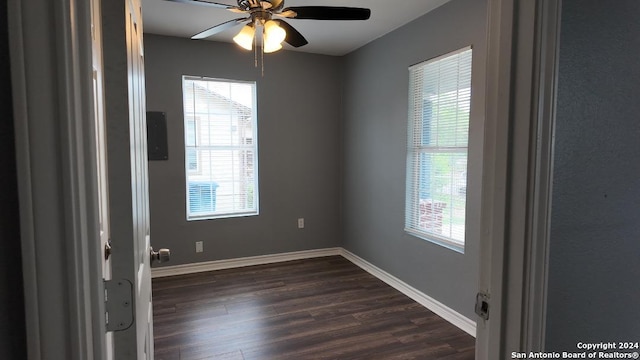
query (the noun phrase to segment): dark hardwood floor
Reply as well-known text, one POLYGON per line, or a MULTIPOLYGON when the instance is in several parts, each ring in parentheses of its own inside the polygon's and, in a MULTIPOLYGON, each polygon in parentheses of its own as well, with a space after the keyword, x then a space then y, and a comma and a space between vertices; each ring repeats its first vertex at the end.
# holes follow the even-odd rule
POLYGON ((475 339, 340 256, 311 259, 155 279, 153 285, 155 359, 243 359, 247 360, 290 359, 474 359, 475 339))

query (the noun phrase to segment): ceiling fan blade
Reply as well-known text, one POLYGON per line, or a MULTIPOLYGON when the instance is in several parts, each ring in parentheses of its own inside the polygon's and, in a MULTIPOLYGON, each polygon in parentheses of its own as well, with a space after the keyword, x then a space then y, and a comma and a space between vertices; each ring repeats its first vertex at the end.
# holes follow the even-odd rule
POLYGON ((237 18, 239 19, 234 19, 217 25, 192 36, 191 39, 203 39, 211 36, 233 27, 239 24, 245 23, 249 23, 251 20, 251 18, 237 18))
POLYGON ((284 41, 296 48, 308 44, 308 42, 301 33, 299 33, 296 29, 286 22, 278 19, 273 21, 278 22, 280 27, 284 29, 286 33, 286 36, 284 41))
POLYGON ((318 6, 304 6, 300 7, 289 7, 282 10, 281 16, 297 19, 331 20, 366 20, 370 18, 371 10, 364 8, 342 7, 318 6))
POLYGON ((180 3, 191 4, 201 5, 219 8, 230 10, 234 12, 243 12, 245 11, 236 6, 204 0, 165 0, 168 1, 180 3))

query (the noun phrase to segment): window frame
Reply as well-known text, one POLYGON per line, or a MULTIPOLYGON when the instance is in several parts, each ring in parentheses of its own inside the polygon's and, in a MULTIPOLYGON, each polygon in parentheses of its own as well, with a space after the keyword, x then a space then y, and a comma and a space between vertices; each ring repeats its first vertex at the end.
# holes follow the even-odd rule
MULTIPOLYGON (((183 112, 184 144, 185 196, 186 204, 185 213, 187 221, 194 221, 255 216, 259 215, 259 179, 258 156, 258 132, 257 109, 257 82, 240 80, 205 77, 200 76, 182 75, 183 112), (251 85, 252 104, 250 109, 251 113, 248 118, 251 123, 251 144, 246 143, 235 145, 199 145, 198 134, 202 129, 202 124, 198 121, 200 117, 194 105, 193 112, 187 113, 186 103, 187 95, 186 85, 188 81, 207 81, 231 84, 251 85), (190 176, 203 175, 206 159, 200 152, 222 150, 222 149, 234 151, 250 151, 253 155, 251 157, 253 180, 250 184, 252 188, 251 192, 247 191, 246 194, 252 193, 252 199, 245 199, 253 204, 253 208, 221 212, 213 211, 195 214, 191 212, 190 195, 190 186, 199 180, 190 181, 190 176), (195 138, 195 146, 187 145, 187 130, 188 122, 194 122, 195 138), (197 170, 189 170, 188 152, 191 148, 196 151, 197 170)), ((211 185, 210 192, 213 193, 217 192, 218 185, 211 185)), ((209 179, 209 184, 218 183, 212 179, 209 179)), ((230 196, 239 196, 234 193, 230 196)), ((209 111, 207 116, 212 116, 209 111)), ((238 103, 230 99, 230 102, 238 103)))
MULTIPOLYGON (((409 100, 407 150, 405 202, 405 218, 404 231, 408 234, 458 252, 464 253, 467 237, 467 227, 468 197, 467 193, 468 185, 469 135, 469 128, 471 120, 472 86, 471 82, 473 67, 473 46, 466 46, 461 48, 414 65, 409 67, 409 100), (415 100, 422 95, 415 93, 416 73, 415 69, 422 68, 437 62, 468 51, 470 53, 469 68, 468 67, 469 85, 468 122, 466 130, 466 146, 446 146, 417 144, 415 133, 415 129, 425 126, 425 118, 415 116, 417 108, 424 112, 423 104, 417 105, 415 100), (464 210, 465 222, 463 240, 454 239, 451 233, 447 236, 420 228, 422 200, 425 200, 424 207, 431 210, 424 216, 434 218, 433 212, 439 205, 434 205, 434 199, 422 199, 419 193, 421 192, 420 175, 424 168, 420 165, 420 157, 424 154, 455 154, 464 154, 464 171, 461 172, 465 178, 464 193, 465 201, 464 210), (426 200, 432 200, 427 204, 426 200)), ((452 179, 458 170, 454 164, 449 173, 452 179)), ((453 201, 453 193, 454 189, 453 184, 450 189, 450 197, 453 201)), ((455 88, 458 93, 466 88, 459 87, 455 88)), ((459 68, 456 73, 459 77, 461 72, 459 68)), ((442 79, 439 74, 437 80, 442 79)), ((455 95, 457 100, 459 95, 455 95)))

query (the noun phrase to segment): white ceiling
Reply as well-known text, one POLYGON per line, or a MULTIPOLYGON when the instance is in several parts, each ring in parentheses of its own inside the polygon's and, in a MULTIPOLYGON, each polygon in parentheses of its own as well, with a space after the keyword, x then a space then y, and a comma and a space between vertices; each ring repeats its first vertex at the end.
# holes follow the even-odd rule
MULTIPOLYGON (((337 6, 362 7, 371 9, 371 19, 364 21, 330 21, 289 19, 288 22, 307 38, 310 43, 295 50, 329 55, 344 55, 372 41, 440 6, 450 0, 285 0, 285 6, 337 6)), ((223 9, 159 0, 142 0, 145 33, 189 38, 193 35, 220 23, 244 16, 223 9)), ((238 26, 213 36, 208 40, 230 42, 233 36, 242 28, 238 26)), ((233 0, 215 0, 218 2, 233 5, 238 3, 233 0)), ((294 50, 292 46, 285 45, 285 49, 294 50)))

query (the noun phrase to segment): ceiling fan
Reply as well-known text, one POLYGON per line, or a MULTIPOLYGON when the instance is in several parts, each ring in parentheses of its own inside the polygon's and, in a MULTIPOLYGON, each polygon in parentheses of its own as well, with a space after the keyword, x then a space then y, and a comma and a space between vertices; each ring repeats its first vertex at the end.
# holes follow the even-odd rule
POLYGON ((350 7, 316 6, 284 7, 284 0, 237 0, 237 6, 214 2, 206 0, 166 0, 169 1, 190 4, 194 4, 224 9, 237 13, 244 14, 248 16, 231 20, 214 26, 190 37, 194 39, 203 39, 241 24, 246 24, 234 38, 236 43, 247 50, 251 50, 258 37, 256 32, 257 28, 262 27, 263 52, 268 53, 282 49, 282 42, 285 42, 296 48, 309 44, 304 36, 288 23, 281 19, 274 19, 274 17, 291 19, 330 20, 368 20, 371 13, 370 9, 350 7))

